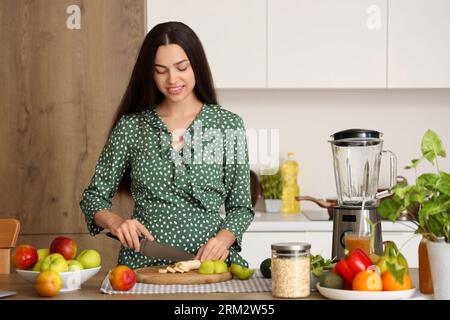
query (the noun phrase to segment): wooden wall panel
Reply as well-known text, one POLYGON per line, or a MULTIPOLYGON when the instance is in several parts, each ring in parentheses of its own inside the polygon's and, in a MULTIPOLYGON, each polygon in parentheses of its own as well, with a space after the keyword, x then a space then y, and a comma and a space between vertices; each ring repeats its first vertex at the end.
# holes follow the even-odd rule
MULTIPOLYGON (((144 0, 130 0, 33 0, 1 0, 0 5, 0 71, 1 75, 0 88, 0 154, 0 217, 16 217, 22 224, 21 235, 31 235, 86 234, 87 230, 78 204, 82 191, 87 185, 93 173, 94 167, 111 125, 111 120, 128 82, 136 57, 144 36, 144 0), (71 15, 65 12, 69 5, 78 5, 81 9, 81 30, 69 30, 66 26, 66 20, 71 15)), ((119 197, 113 203, 123 216, 131 214, 131 203, 128 197, 119 197)))

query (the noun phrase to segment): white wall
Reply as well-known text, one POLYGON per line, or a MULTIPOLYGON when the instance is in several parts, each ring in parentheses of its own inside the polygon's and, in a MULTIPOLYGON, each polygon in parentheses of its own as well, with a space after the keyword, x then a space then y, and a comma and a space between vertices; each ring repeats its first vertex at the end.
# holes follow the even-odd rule
MULTIPOLYGON (((247 129, 280 129, 280 156, 284 157, 288 151, 294 151, 300 164, 299 182, 302 194, 320 197, 332 197, 336 196, 331 151, 328 141, 330 135, 338 131, 351 128, 361 128, 378 130, 384 133, 384 148, 396 153, 398 160, 398 173, 413 181, 415 173, 402 169, 412 159, 420 156, 420 142, 425 131, 430 128, 439 134, 449 155, 447 159, 440 159, 441 170, 450 171, 450 89, 406 90, 380 90, 218 90, 219 102, 224 108, 237 113, 243 117, 247 129)), ((317 209, 316 205, 306 202, 301 204, 303 209, 317 209)), ((419 173, 432 169, 428 166, 424 166, 419 173)), ((250 153, 257 146, 249 145, 250 153)), ((387 181, 387 174, 379 179, 387 181)), ((252 165, 252 169, 258 169, 259 165, 252 165)))

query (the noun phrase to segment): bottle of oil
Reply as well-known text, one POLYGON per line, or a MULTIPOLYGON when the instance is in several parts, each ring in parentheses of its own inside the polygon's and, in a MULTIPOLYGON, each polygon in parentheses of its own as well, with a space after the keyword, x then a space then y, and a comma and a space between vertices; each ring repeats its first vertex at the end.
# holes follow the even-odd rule
POLYGON ((281 170, 283 182, 282 195, 282 213, 292 214, 296 214, 300 213, 300 205, 299 201, 294 198, 300 194, 299 186, 297 182, 297 177, 299 169, 299 165, 295 158, 295 152, 288 152, 288 157, 283 163, 281 170))

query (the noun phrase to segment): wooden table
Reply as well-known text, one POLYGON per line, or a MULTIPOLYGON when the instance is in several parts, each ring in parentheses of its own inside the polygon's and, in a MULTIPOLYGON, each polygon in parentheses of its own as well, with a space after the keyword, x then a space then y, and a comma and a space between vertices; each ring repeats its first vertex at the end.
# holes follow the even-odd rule
MULTIPOLYGON (((35 290, 32 284, 21 278, 16 272, 8 275, 0 275, 0 290, 14 291, 18 294, 8 297, 0 299, 13 300, 55 299, 60 300, 226 300, 280 300, 273 297, 270 292, 240 293, 210 293, 188 294, 183 293, 177 294, 165 294, 109 295, 100 292, 101 283, 106 275, 107 271, 101 271, 82 285, 80 290, 71 292, 61 293, 54 297, 50 298, 44 298, 39 296, 35 290)), ((411 269, 410 273, 414 287, 418 284, 418 269, 411 269)), ((311 292, 310 297, 301 300, 323 300, 324 298, 317 292, 311 292)))

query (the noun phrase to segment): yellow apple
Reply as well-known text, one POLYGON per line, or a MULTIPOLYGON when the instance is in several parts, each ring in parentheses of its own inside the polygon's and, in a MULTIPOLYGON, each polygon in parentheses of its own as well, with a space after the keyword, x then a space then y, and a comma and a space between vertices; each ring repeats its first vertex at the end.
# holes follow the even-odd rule
POLYGON ((68 270, 68 266, 67 262, 61 254, 55 253, 47 256, 42 262, 41 267, 41 271, 48 271, 63 272, 67 272, 68 270))
POLYGON ((68 270, 69 272, 83 270, 84 268, 82 264, 79 261, 75 260, 69 260, 68 262, 67 260, 68 266, 68 270))
POLYGON ((38 260, 38 262, 34 265, 32 270, 35 271, 39 271, 37 272, 41 271, 41 267, 42 263, 43 260, 38 260))
POLYGON ((81 252, 78 256, 76 260, 80 262, 86 270, 87 269, 94 268, 100 266, 101 262, 101 257, 99 253, 95 250, 91 249, 86 249, 81 252))
POLYGON ((49 248, 42 248, 37 250, 38 256, 38 261, 41 261, 42 260, 50 254, 50 252, 49 248))

